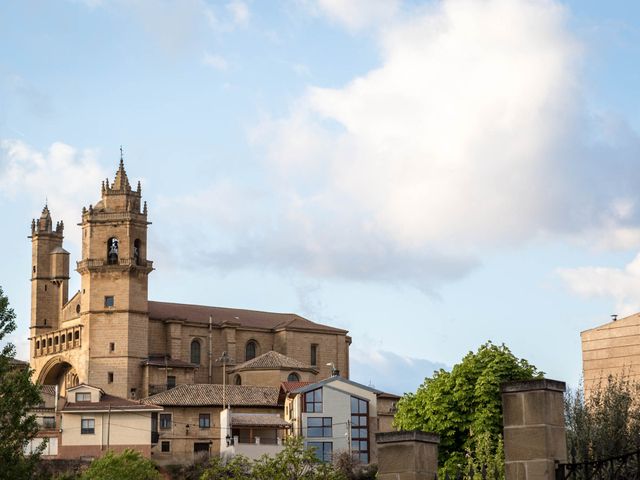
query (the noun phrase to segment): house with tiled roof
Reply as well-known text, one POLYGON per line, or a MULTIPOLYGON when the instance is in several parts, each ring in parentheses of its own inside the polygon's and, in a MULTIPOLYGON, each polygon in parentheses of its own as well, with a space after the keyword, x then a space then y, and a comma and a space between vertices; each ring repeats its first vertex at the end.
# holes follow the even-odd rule
POLYGON ((182 463, 187 464, 214 455, 231 456, 241 454, 251 458, 256 458, 266 453, 275 453, 281 449, 282 441, 291 425, 284 420, 279 387, 265 386, 205 384, 181 385, 161 393, 143 399, 143 403, 162 407, 163 411, 159 415, 154 427, 159 439, 153 449, 154 460, 161 465, 182 463))
POLYGON ((236 385, 269 385, 278 387, 284 382, 289 382, 312 381, 316 380, 319 373, 318 366, 314 367, 309 364, 287 356, 275 351, 271 350, 250 360, 230 368, 228 373, 232 374, 232 382, 236 385))

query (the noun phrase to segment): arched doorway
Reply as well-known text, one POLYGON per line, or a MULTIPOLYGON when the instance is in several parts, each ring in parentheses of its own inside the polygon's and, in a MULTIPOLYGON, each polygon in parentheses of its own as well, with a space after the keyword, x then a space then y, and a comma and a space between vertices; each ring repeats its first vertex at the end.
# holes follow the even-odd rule
POLYGON ((61 396, 65 396, 67 388, 79 385, 79 379, 76 369, 68 362, 63 358, 58 356, 53 358, 46 363, 38 376, 38 382, 44 385, 57 385, 61 396))

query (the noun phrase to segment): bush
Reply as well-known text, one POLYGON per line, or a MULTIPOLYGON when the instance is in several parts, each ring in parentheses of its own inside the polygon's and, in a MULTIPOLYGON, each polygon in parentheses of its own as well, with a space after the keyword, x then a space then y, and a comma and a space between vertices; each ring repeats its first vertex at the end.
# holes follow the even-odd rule
POLYGON ((111 450, 102 457, 94 460, 86 471, 81 475, 81 480, 160 480, 161 477, 152 461, 143 457, 139 452, 128 449, 120 454, 114 454, 111 450))

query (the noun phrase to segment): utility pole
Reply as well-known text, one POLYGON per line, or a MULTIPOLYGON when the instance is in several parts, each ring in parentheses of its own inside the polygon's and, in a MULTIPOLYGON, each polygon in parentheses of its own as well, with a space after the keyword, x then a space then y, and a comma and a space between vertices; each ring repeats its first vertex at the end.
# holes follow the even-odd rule
POLYGON ((111 410, 111 404, 109 404, 108 414, 107 431, 107 451, 109 450, 110 446, 110 430, 111 410))
POLYGON ((212 385, 212 353, 213 355, 212 348, 212 317, 210 314, 209 319, 209 334, 208 338, 209 342, 208 355, 208 383, 212 385))

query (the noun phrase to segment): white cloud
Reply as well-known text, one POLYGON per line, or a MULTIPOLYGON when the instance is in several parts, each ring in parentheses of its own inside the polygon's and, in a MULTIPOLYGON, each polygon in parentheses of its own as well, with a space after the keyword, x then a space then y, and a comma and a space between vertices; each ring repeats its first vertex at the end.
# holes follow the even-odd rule
POLYGON ((225 233, 233 239, 223 248, 210 248, 203 256, 211 264, 225 269, 256 265, 301 271, 312 276, 408 283, 428 290, 467 274, 485 251, 554 235, 605 237, 617 231, 615 243, 629 245, 639 240, 638 192, 640 140, 623 120, 586 110, 581 83, 581 47, 568 30, 566 9, 551 0, 533 2, 526 0, 452 0, 439 2, 404 18, 398 18, 377 33, 381 56, 380 66, 338 88, 312 87, 292 105, 289 115, 264 120, 251 133, 251 140, 264 157, 273 192, 258 208, 268 208, 266 216, 255 215, 256 222, 225 233))
POLYGON ((359 347, 354 345, 350 350, 350 377, 356 381, 364 384, 368 384, 373 381, 373 387, 390 393, 401 395, 410 392, 415 392, 424 381, 426 377, 431 377, 435 371, 447 367, 444 364, 425 359, 405 356, 383 350, 359 347))
MULTIPOLYGON (((84 201, 86 206, 96 200, 96 189, 107 175, 98 162, 96 151, 88 149, 80 151, 69 145, 59 142, 53 143, 46 152, 41 152, 25 143, 17 140, 1 140, 0 145, 0 197, 14 198, 18 196, 23 196, 37 203, 34 207, 42 208, 47 198, 55 221, 62 219, 68 227, 77 222, 80 216, 80 209, 84 201)), ((33 212, 39 215, 40 211, 33 212)))
POLYGON ((625 316, 640 311, 640 253, 632 261, 623 268, 587 267, 559 269, 557 273, 574 293, 587 298, 597 297, 606 298, 611 298, 615 300, 618 314, 625 316))
POLYGON ((245 2, 238 0, 233 0, 226 5, 226 8, 231 15, 235 25, 244 26, 248 24, 250 16, 250 12, 249 8, 245 2))
POLYGON ((206 52, 205 53, 202 60, 203 64, 211 67, 217 70, 221 71, 225 71, 229 68, 228 61, 224 57, 218 54, 214 54, 206 52))
POLYGON ((400 0, 317 0, 314 5, 314 9, 352 31, 356 31, 366 27, 383 23, 387 23, 395 16, 399 9, 400 5, 400 0))

